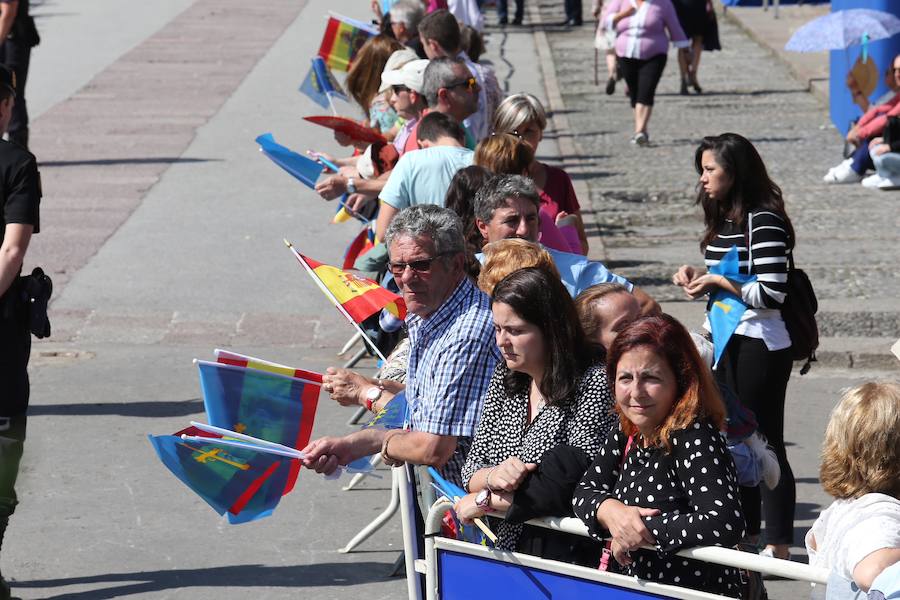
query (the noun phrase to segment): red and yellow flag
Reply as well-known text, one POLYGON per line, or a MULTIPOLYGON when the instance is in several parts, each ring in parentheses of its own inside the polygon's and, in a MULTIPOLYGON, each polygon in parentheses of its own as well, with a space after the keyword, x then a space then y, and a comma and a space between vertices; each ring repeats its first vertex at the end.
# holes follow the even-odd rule
POLYGON ((377 33, 367 24, 342 16, 330 16, 317 54, 326 61, 328 67, 334 70, 347 71, 356 55, 368 39, 377 33))
POLYGON ((324 292, 348 318, 359 324, 369 317, 385 308, 400 320, 406 317, 406 307, 402 297, 389 291, 370 279, 360 277, 336 267, 320 263, 297 252, 292 245, 288 244, 295 256, 324 292))

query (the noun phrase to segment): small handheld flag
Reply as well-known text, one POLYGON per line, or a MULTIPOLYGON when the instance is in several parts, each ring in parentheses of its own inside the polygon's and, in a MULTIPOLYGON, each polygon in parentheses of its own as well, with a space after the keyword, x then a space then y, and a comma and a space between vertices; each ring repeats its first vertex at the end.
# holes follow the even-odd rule
MULTIPOLYGON (((708 313, 714 348, 714 356, 713 367, 716 367, 730 338, 734 333, 747 307, 739 296, 720 288, 710 295, 710 307, 708 313)), ((740 284, 756 280, 756 275, 740 274, 739 265, 738 251, 736 246, 732 246, 718 264, 709 268, 710 273, 721 275, 740 284)))
POLYGON ((369 38, 378 34, 377 30, 370 25, 354 19, 332 13, 328 20, 318 53, 326 62, 331 69, 342 71, 348 71, 356 55, 369 38))
POLYGON ((323 170, 323 166, 317 162, 276 143, 271 133, 266 133, 259 136, 254 140, 260 145, 260 151, 275 163, 305 185, 314 189, 317 180, 323 170))
MULTIPOLYGON (((434 467, 428 467, 428 472, 434 481, 434 486, 440 493, 453 502, 457 501, 464 496, 467 495, 465 490, 443 478, 434 467)), ((482 520, 477 518, 472 520, 483 534, 495 544, 497 541, 497 537, 487 526, 482 520)), ((474 541, 474 543, 479 543, 479 541, 474 541)))
POLYGON ((352 241, 346 250, 342 267, 344 269, 352 269, 357 259, 363 255, 374 247, 374 232, 371 227, 367 224, 352 241))
POLYGON ((317 56, 311 59, 310 69, 299 90, 315 102, 324 108, 330 108, 336 116, 337 114, 332 98, 339 98, 348 102, 348 98, 326 64, 323 58, 317 56))

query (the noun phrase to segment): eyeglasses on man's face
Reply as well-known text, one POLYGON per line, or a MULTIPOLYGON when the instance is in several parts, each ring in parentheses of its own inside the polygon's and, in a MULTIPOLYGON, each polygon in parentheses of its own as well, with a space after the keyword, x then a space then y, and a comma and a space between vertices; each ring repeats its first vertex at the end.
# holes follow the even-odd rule
POLYGON ((453 252, 443 252, 429 258, 416 260, 408 262, 389 262, 388 267, 390 271, 395 278, 402 276, 408 266, 413 272, 421 274, 430 272, 432 268, 432 263, 439 258, 450 255, 453 252))
POLYGON ((468 90, 473 92, 478 90, 478 85, 477 80, 473 77, 469 77, 451 83, 443 87, 447 89, 452 89, 458 87, 465 86, 468 90))

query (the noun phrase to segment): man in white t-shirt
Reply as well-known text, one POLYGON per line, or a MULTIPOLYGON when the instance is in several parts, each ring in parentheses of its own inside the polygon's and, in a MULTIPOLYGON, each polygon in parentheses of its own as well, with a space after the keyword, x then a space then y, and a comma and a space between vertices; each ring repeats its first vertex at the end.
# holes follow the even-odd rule
POLYGON ((376 238, 381 239, 394 216, 403 209, 415 205, 428 204, 443 206, 447 190, 453 177, 457 171, 472 164, 474 152, 464 147, 464 132, 460 124, 444 113, 432 112, 423 117, 418 125, 417 138, 420 150, 404 154, 391 172, 387 182, 380 194, 381 205, 376 225, 376 238))

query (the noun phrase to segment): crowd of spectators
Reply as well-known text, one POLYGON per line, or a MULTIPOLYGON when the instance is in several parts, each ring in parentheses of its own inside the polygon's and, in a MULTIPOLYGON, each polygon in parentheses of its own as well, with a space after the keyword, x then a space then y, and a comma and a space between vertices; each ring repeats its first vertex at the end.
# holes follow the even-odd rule
MULTIPOLYGON (((608 538, 611 567, 643 579, 741 597, 741 576, 735 568, 710 566, 674 556, 679 549, 701 545, 757 544, 764 555, 787 559, 793 542, 795 489, 784 441, 784 402, 792 365, 791 342, 782 314, 795 235, 779 189, 749 139, 730 133, 704 138, 696 151, 697 201, 704 214, 701 248, 706 268, 683 265, 671 280, 691 298, 711 302, 716 293, 729 292, 747 307, 714 369, 708 332, 694 335, 630 280, 587 257, 589 246, 580 204, 569 174, 536 158, 549 118, 539 99, 526 93, 503 96, 491 68, 476 61, 483 43, 458 12, 401 0, 383 10, 391 24, 364 46, 348 77, 348 88, 371 126, 384 133, 395 156, 377 171, 370 164, 383 150, 339 138, 355 155, 334 160, 341 168, 316 188, 329 201, 347 192, 351 209, 374 213, 375 248, 364 255, 365 270, 396 286, 408 306, 403 338, 375 378, 344 369, 328 369, 322 387, 336 402, 379 410, 400 393, 411 410, 408 429, 367 428, 347 436, 319 438, 305 448, 305 466, 325 473, 377 452, 387 465, 431 465, 468 493, 455 503, 455 514, 464 524, 483 517, 498 535, 497 547, 592 566, 599 564, 608 538), (594 540, 529 527, 525 521, 539 516, 578 516, 594 540), (733 249, 738 253, 735 273, 716 270, 733 249)), ((848 394, 836 410, 826 438, 823 484, 838 499, 806 537, 812 558, 858 589, 869 590, 879 573, 900 559, 897 535, 865 535, 869 552, 840 553, 858 532, 898 527, 898 397, 895 385, 871 384, 848 394), (856 486, 828 483, 845 462, 859 468, 856 486), (845 528, 844 514, 866 529, 845 528)), ((645 144, 655 88, 665 63, 669 36, 679 46, 695 45, 695 56, 684 56, 684 82, 701 92, 696 77, 700 49, 711 30, 696 26, 686 37, 670 1, 610 1, 601 19, 617 33, 616 53, 635 111, 635 143, 645 144)), ((857 125, 856 134, 876 138, 875 124, 889 111, 877 108, 857 125)))

